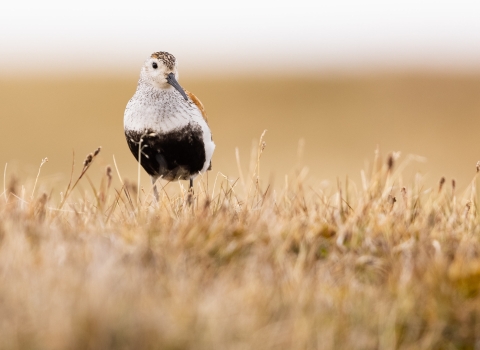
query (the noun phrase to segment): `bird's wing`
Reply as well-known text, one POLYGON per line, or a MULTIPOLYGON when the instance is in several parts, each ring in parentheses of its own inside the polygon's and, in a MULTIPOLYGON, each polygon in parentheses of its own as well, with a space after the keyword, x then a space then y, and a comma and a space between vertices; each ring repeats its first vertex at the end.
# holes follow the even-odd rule
POLYGON ((208 120, 206 112, 204 107, 200 100, 192 93, 186 90, 185 91, 185 92, 188 96, 198 108, 200 110, 205 121, 208 123, 208 120))
MULTIPOLYGON (((206 112, 204 107, 201 101, 192 93, 186 90, 184 90, 185 92, 188 96, 191 99, 201 112, 203 117, 207 124, 208 124, 208 120, 206 112)), ((209 166, 207 170, 211 170, 212 169, 212 165, 211 160, 209 166)), ((213 142, 213 134, 211 137, 213 142)))

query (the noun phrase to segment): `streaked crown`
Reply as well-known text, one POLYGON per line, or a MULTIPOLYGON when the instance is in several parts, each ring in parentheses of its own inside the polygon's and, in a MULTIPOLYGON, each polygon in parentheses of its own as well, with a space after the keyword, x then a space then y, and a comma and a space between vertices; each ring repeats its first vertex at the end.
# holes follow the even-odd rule
POLYGON ((176 61, 175 57, 171 54, 167 52, 161 51, 157 52, 154 52, 151 56, 151 58, 155 58, 162 61, 168 69, 173 70, 175 65, 176 61))

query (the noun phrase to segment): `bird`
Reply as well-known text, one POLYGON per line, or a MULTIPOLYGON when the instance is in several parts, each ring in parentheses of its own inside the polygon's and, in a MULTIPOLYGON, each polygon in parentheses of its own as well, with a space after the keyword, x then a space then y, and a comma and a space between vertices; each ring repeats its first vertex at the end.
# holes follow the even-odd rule
POLYGON ((143 64, 135 93, 127 104, 124 115, 124 128, 126 140, 129 148, 133 155, 150 177, 155 198, 158 202, 158 191, 155 183, 160 178, 170 181, 189 180, 189 190, 193 191, 193 181, 196 176, 212 168, 211 161, 215 146, 204 107, 200 100, 192 93, 182 88, 178 81, 177 59, 170 53, 161 50, 152 54, 143 64))

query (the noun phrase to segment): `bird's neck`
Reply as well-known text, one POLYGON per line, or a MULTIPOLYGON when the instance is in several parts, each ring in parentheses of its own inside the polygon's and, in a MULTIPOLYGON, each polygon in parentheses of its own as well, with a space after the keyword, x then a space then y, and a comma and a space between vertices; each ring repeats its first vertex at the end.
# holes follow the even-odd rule
POLYGON ((153 84, 152 83, 152 82, 141 76, 140 77, 140 78, 137 85, 137 92, 147 93, 153 95, 159 95, 159 96, 167 94, 172 93, 174 92, 174 88, 168 84, 164 87, 159 87, 153 84))

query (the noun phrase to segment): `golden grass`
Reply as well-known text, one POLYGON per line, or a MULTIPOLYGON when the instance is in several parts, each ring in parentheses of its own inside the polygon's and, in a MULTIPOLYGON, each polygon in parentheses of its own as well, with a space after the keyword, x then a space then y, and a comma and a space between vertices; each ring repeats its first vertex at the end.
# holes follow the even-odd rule
POLYGON ((371 168, 362 173, 362 182, 356 184, 348 180, 335 186, 307 187, 304 169, 299 168, 287 178, 281 190, 275 190, 262 178, 259 166, 264 145, 262 140, 253 155, 251 170, 239 180, 210 175, 196 181, 193 205, 187 205, 187 190, 172 183, 161 191, 159 204, 155 203, 148 188, 142 190, 137 203, 136 184, 122 180, 123 185, 112 185, 111 177, 116 170, 106 169, 99 185, 90 179, 88 170, 96 156, 83 164, 82 177, 76 187, 77 169, 68 192, 40 178, 38 187, 64 193, 60 200, 39 189, 29 198, 36 179, 13 179, 8 174, 4 193, 0 197, 0 349, 408 349, 435 349, 474 348, 480 331, 480 243, 476 175, 462 195, 453 183, 442 180, 435 188, 425 189, 420 176, 404 184, 402 163, 394 153, 385 159, 376 151, 371 168))

